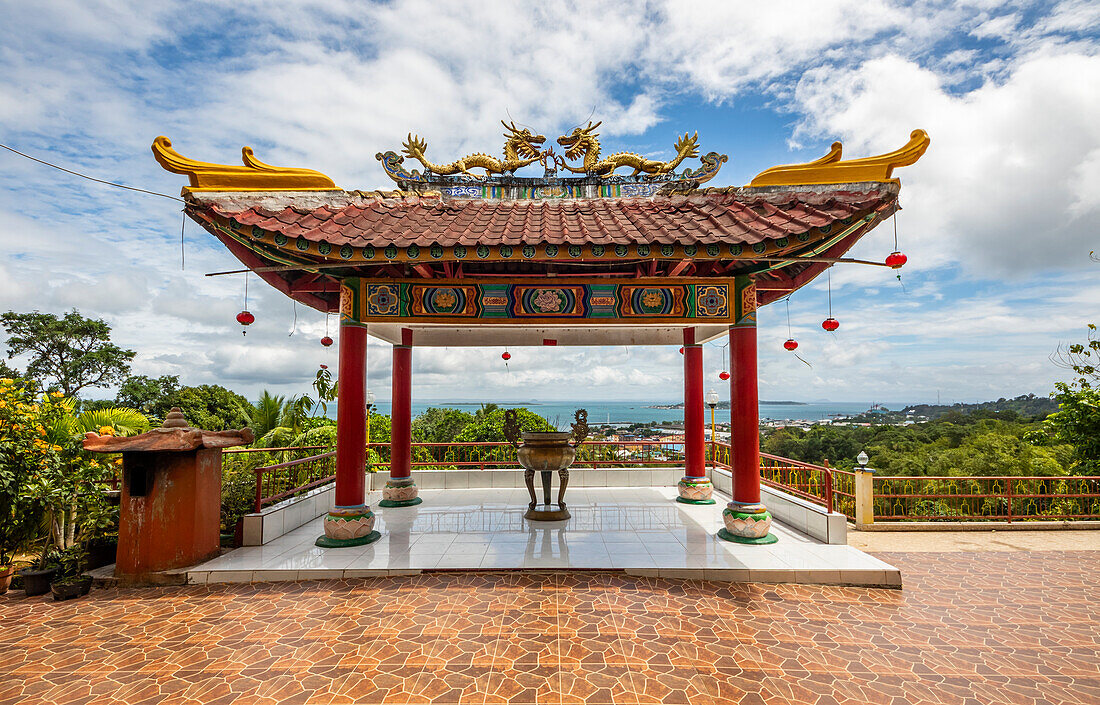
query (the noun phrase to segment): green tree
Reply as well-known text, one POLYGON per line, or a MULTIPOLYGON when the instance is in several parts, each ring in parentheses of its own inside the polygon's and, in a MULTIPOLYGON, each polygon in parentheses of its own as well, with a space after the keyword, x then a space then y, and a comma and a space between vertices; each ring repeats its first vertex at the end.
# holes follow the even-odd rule
POLYGON ((1088 389, 1100 384, 1100 341, 1097 337, 1097 326, 1093 324, 1087 324, 1088 331, 1085 342, 1066 345, 1059 345, 1051 359, 1058 366, 1073 372, 1076 377, 1071 383, 1076 387, 1083 389, 1088 389))
POLYGON ((1056 386, 1055 398, 1059 403, 1059 411, 1048 417, 1047 423, 1057 440, 1072 446, 1075 464, 1073 470, 1075 474, 1100 474, 1100 389, 1093 387, 1077 388, 1072 385, 1059 382, 1056 386))
MULTIPOLYGON (((473 421, 464 427, 455 438, 455 442, 499 442, 506 441, 503 431, 504 415, 505 410, 494 404, 492 409, 482 413, 480 409, 473 421)), ((523 407, 516 409, 521 430, 535 432, 556 430, 547 420, 523 407)))
POLYGON ((129 371, 130 361, 136 356, 133 351, 122 349, 110 342, 110 328, 105 321, 85 318, 74 310, 60 318, 52 314, 36 312, 18 313, 10 311, 0 315, 0 321, 8 335, 8 359, 28 352, 31 356, 25 372, 28 377, 58 388, 68 397, 74 396, 81 390, 88 387, 107 387, 125 378, 129 371))
MULTIPOLYGON (((317 399, 316 406, 311 405, 313 413, 316 413, 317 408, 321 408, 322 416, 327 415, 328 407, 328 403, 336 401, 338 394, 338 381, 334 380, 330 371, 327 365, 321 364, 316 374, 315 379, 312 385, 317 394, 317 399)), ((304 397, 306 402, 310 401, 308 397, 304 397)))
POLYGON ((249 404, 244 397, 218 385, 201 385, 181 388, 177 394, 176 403, 192 426, 209 430, 222 430, 239 428, 246 425, 246 419, 241 409, 249 404))
POLYGON ((121 406, 139 410, 146 415, 163 419, 172 407, 177 405, 177 397, 180 390, 179 377, 175 375, 167 375, 156 378, 143 375, 134 375, 126 378, 120 386, 115 398, 115 404, 121 406))
POLYGON ((1053 358, 1056 364, 1072 371, 1075 376, 1069 383, 1058 382, 1053 396, 1059 405, 1059 410, 1047 418, 1047 427, 1053 431, 1055 439, 1072 445, 1075 464, 1074 471, 1078 474, 1100 474, 1100 341, 1096 336, 1097 326, 1089 323, 1086 341, 1059 348, 1053 358))
POLYGON ((18 370, 8 365, 5 360, 0 360, 0 379, 17 379, 22 377, 18 370))
POLYGON ((412 432, 415 439, 422 442, 435 443, 452 443, 466 426, 475 421, 475 416, 458 409, 430 407, 414 419, 412 423, 412 432))

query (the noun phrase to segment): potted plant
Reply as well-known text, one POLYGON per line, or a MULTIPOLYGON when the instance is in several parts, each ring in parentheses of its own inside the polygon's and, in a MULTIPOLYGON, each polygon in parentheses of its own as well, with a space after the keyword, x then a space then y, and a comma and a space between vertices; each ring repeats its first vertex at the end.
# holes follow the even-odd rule
POLYGON ((50 589, 50 584, 58 571, 59 565, 57 558, 57 552, 48 547, 32 565, 20 571, 19 575, 23 583, 23 588, 26 596, 35 596, 47 593, 50 589))
POLYGON ((9 590, 15 570, 11 556, 4 554, 0 554, 0 594, 4 594, 9 590))
MULTIPOLYGON (((4 509, 0 517, 0 594, 7 593, 14 575, 17 556, 27 548, 36 537, 38 525, 33 507, 29 507, 16 496, 14 497, 6 491, 4 480, 0 477, 0 504, 4 509)), ((3 468, 0 468, 0 476, 4 475, 3 468)))
POLYGON ((91 590, 92 576, 83 574, 86 566, 87 554, 85 549, 82 545, 77 545, 59 552, 58 557, 59 569, 50 584, 50 590, 55 601, 62 601, 85 595, 91 590))

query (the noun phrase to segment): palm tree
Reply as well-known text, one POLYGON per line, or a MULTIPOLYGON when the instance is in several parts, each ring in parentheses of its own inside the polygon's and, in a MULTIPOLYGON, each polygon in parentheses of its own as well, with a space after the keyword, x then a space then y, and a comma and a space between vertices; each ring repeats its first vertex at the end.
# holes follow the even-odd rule
POLYGON ((501 408, 497 403, 483 403, 475 413, 475 420, 478 421, 485 419, 501 408))
POLYGON ((285 397, 272 394, 265 389, 256 404, 241 405, 240 409, 257 440, 254 445, 258 447, 275 447, 289 443, 302 432, 303 421, 307 417, 311 401, 304 397, 285 397))
POLYGON ((150 430, 150 423, 147 417, 137 410, 123 407, 109 407, 84 412, 75 417, 70 417, 70 432, 76 434, 82 434, 90 431, 99 433, 105 428, 111 428, 115 436, 130 436, 140 434, 150 430))
MULTIPOLYGON (((78 440, 89 432, 119 436, 130 436, 140 434, 150 430, 150 422, 144 414, 134 409, 122 407, 110 407, 90 410, 79 414, 74 413, 76 402, 70 397, 59 401, 66 412, 54 425, 47 429, 47 437, 52 444, 65 445, 71 440, 78 440)), ((67 549, 75 544, 78 519, 78 496, 74 494, 67 505, 50 506, 48 513, 50 538, 44 543, 43 556, 54 546, 67 549)), ((85 460, 78 457, 72 462, 81 464, 85 460)), ((68 472, 74 472, 74 465, 69 465, 68 472)))

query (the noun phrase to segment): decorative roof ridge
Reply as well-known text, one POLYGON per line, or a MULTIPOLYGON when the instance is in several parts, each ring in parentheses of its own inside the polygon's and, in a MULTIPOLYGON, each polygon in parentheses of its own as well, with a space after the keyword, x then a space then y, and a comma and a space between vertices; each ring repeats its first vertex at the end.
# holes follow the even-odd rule
POLYGON ((886 192, 894 194, 900 193, 900 183, 896 180, 889 181, 864 181, 812 184, 789 184, 732 186, 695 189, 675 195, 695 196, 700 195, 719 195, 750 196, 780 194, 801 194, 854 193, 886 192))
POLYGON ((204 190, 199 192, 185 191, 185 198, 190 205, 201 207, 213 207, 225 210, 245 210, 253 208, 269 211, 279 211, 289 208, 313 210, 322 207, 341 209, 348 206, 366 207, 380 203, 385 205, 400 204, 410 206, 419 204, 434 206, 443 203, 442 194, 437 191, 413 192, 396 190, 356 191, 333 190, 321 191, 298 191, 284 190, 262 191, 204 190))

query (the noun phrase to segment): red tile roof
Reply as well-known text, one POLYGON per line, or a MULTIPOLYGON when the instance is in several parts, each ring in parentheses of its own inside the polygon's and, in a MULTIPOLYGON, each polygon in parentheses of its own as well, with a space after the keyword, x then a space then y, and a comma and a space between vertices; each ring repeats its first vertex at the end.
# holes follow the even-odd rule
POLYGON ((436 197, 409 195, 394 197, 376 193, 347 192, 335 197, 318 197, 310 207, 283 206, 268 193, 253 206, 240 194, 192 194, 193 207, 291 238, 353 246, 465 245, 574 244, 671 244, 752 243, 799 234, 886 207, 896 199, 897 187, 889 183, 870 183, 812 187, 731 188, 652 198, 612 198, 565 200, 443 200, 436 197))

